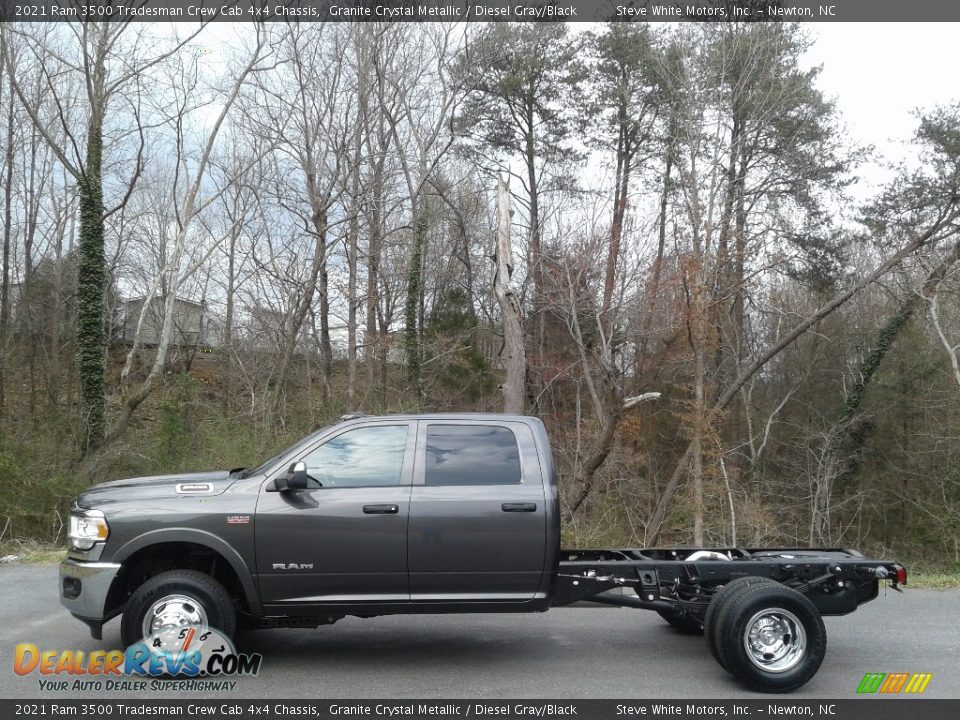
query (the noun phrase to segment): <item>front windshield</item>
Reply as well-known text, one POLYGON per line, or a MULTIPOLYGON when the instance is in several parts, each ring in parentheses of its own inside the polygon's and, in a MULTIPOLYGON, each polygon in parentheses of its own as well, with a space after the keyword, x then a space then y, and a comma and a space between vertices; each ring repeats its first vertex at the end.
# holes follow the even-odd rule
POLYGON ((260 474, 264 474, 278 461, 283 457, 291 454, 295 455, 298 450, 311 443, 321 434, 325 432, 328 428, 324 427, 305 437, 300 440, 293 445, 268 459, 255 468, 246 470, 241 474, 241 478, 245 478, 260 474))

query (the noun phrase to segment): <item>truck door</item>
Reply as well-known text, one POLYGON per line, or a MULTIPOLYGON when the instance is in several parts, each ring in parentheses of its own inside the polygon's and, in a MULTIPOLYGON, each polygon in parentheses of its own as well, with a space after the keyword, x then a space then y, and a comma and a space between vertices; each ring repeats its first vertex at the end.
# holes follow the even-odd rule
POLYGON ((423 602, 478 602, 527 601, 537 596, 545 563, 546 541, 546 517, 544 484, 533 433, 524 423, 506 421, 420 420, 409 526, 409 563, 411 600, 423 602))
POLYGON ((312 607, 329 603, 408 602, 407 532, 416 423, 391 421, 348 427, 326 436, 295 458, 306 463, 307 474, 318 482, 306 490, 273 492, 269 481, 261 488, 255 520, 256 563, 263 603, 288 613, 309 612, 312 607))

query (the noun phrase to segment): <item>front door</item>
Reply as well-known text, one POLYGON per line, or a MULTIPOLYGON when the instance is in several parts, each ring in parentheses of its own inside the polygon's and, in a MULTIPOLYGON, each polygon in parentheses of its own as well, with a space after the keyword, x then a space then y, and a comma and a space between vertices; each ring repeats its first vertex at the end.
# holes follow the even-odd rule
POLYGON ((527 424, 505 421, 421 420, 410 515, 409 559, 411 599, 416 602, 523 602, 537 597, 543 575, 546 551, 546 515, 544 481, 533 435, 527 424))
POLYGON ((268 610, 308 614, 319 606, 332 603, 383 603, 408 601, 407 527, 409 514, 413 450, 416 422, 374 422, 333 432, 295 458, 304 462, 311 481, 308 490, 271 491, 272 482, 266 482, 260 492, 255 521, 256 557, 261 594, 268 610))

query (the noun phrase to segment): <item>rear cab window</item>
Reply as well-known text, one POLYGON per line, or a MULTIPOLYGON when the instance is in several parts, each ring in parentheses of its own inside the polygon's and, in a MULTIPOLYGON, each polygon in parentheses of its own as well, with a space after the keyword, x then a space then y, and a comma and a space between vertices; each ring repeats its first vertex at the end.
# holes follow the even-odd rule
POLYGON ((520 485, 523 481, 517 438, 513 431, 504 426, 475 424, 463 425, 442 423, 428 425, 426 432, 426 450, 424 484, 428 486, 459 486, 520 485))

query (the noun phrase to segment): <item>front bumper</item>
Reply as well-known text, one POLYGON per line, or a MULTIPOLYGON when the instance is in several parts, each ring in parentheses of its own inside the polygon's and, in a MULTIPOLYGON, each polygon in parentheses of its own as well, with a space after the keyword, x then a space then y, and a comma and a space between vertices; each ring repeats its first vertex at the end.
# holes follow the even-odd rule
POLYGON ((121 567, 119 563, 97 562, 84 562, 71 559, 67 559, 60 564, 59 573, 59 591, 61 603, 75 616, 91 625, 95 624, 100 625, 106 620, 105 613, 106 602, 111 585, 121 567))

